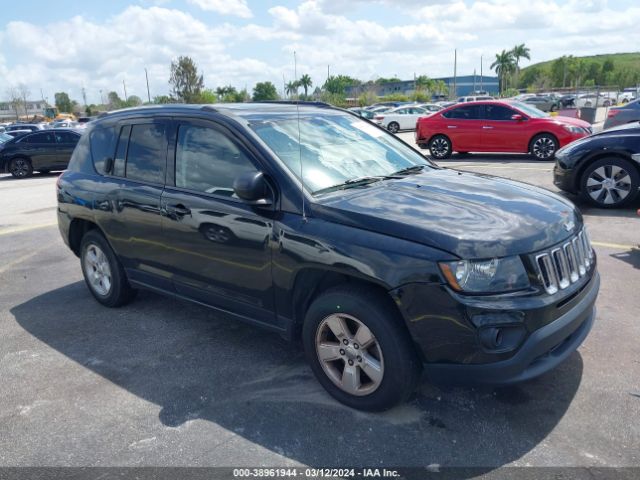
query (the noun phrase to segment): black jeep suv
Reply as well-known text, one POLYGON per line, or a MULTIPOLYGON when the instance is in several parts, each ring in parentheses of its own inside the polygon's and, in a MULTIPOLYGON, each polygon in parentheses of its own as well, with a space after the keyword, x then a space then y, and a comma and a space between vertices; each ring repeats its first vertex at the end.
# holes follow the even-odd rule
POLYGON ((391 134, 352 113, 321 104, 253 103, 204 106, 175 105, 133 109, 112 113, 90 124, 75 150, 68 170, 58 179, 59 227, 65 242, 79 256, 87 286, 97 301, 108 307, 122 306, 140 287, 206 305, 228 317, 250 322, 302 341, 311 367, 321 384, 338 400, 357 409, 378 410, 387 408, 410 396, 424 367, 432 380, 501 383, 522 381, 544 373, 564 360, 581 344, 592 326, 599 282, 594 255, 580 214, 571 203, 545 190, 511 181, 440 168, 391 134))

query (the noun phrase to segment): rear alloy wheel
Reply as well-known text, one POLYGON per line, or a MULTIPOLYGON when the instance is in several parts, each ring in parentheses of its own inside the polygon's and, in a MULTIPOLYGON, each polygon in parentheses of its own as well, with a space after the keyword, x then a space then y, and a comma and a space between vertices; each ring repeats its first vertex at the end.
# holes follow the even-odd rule
POLYGON ((416 387, 421 372, 421 363, 402 319, 390 299, 382 298, 377 291, 359 286, 342 285, 323 293, 313 301, 306 314, 303 327, 302 337, 306 356, 315 375, 326 391, 339 401, 353 408, 370 411, 385 410, 407 399, 416 387))
POLYGON ((388 131, 392 133, 396 133, 398 132, 400 128, 398 123, 396 122, 390 122, 387 127, 388 131))
POLYGON ((532 139, 530 149, 531 154, 538 160, 549 160, 553 159, 558 148, 558 142, 552 135, 546 134, 540 134, 532 139))
POLYGON ((632 202, 637 195, 640 184, 640 176, 634 166, 628 161, 618 158, 606 158, 597 161, 587 167, 581 178, 581 194, 589 203, 602 208, 613 208, 623 206, 632 202))
POLYGON ((18 178, 25 178, 30 177, 33 173, 33 168, 30 160, 26 158, 20 157, 12 159, 9 165, 9 171, 13 177, 18 178))
POLYGON ((450 157, 452 152, 452 148, 451 141, 446 136, 442 135, 435 135, 429 143, 429 149, 432 156, 437 159, 445 159, 450 157))
POLYGON ((130 285, 126 276, 124 269, 102 234, 96 230, 91 230, 83 236, 81 244, 81 265, 86 284, 96 300, 107 307, 119 307, 131 301, 137 293, 130 285))

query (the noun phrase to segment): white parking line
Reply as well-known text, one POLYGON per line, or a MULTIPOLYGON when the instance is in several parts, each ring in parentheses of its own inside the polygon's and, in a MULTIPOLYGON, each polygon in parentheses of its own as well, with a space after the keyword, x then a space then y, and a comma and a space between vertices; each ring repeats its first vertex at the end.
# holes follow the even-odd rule
POLYGON ((57 225, 57 222, 50 222, 41 224, 17 227, 0 230, 0 236, 23 232, 28 231, 44 228, 51 227, 57 225))

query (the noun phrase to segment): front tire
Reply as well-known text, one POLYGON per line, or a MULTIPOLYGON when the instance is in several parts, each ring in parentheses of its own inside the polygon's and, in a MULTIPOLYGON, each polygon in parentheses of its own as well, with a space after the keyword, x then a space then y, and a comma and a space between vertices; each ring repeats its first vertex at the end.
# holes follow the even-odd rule
POLYGON ((582 197, 592 205, 602 208, 614 208, 623 206, 628 204, 636 198, 640 184, 640 175, 634 165, 624 159, 612 157, 599 160, 588 166, 581 177, 580 189, 582 197))
POLYGON ((450 157, 452 153, 452 145, 450 139, 444 135, 436 135, 430 140, 429 145, 429 149, 432 156, 437 159, 445 159, 450 157))
POLYGON ((419 379, 421 365, 409 335, 391 301, 368 289, 359 287, 341 286, 327 291, 313 301, 306 314, 302 334, 306 356, 317 379, 330 395, 342 403, 353 408, 368 411, 382 411, 406 400, 414 390, 419 379))
POLYGON ((390 122, 387 127, 388 131, 392 133, 397 133, 400 129, 400 127, 398 123, 396 122, 390 122))
POLYGON ((557 139, 553 136, 549 134, 538 134, 530 141, 530 153, 538 160, 551 160, 554 158, 555 154, 559 147, 557 139))
POLYGON ((33 167, 30 159, 23 157, 19 157, 11 160, 9 164, 9 171, 14 178, 25 178, 30 177, 33 173, 33 167))
POLYGON ((119 307, 131 301, 137 293, 130 285, 122 266, 102 234, 95 230, 91 230, 83 236, 81 244, 81 264, 85 281, 91 293, 98 302, 107 307, 119 307))

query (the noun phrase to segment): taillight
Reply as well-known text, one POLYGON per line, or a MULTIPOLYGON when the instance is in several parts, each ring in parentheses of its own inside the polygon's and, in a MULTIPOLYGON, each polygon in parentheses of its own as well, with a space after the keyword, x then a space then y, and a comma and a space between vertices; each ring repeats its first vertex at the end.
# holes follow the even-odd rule
POLYGON ((377 115, 379 116, 374 116, 374 120, 383 120, 384 118, 384 116, 381 116, 377 115))
POLYGON ((610 109, 608 112, 608 118, 610 118, 614 117, 621 112, 619 111, 621 110, 616 110, 610 109))

